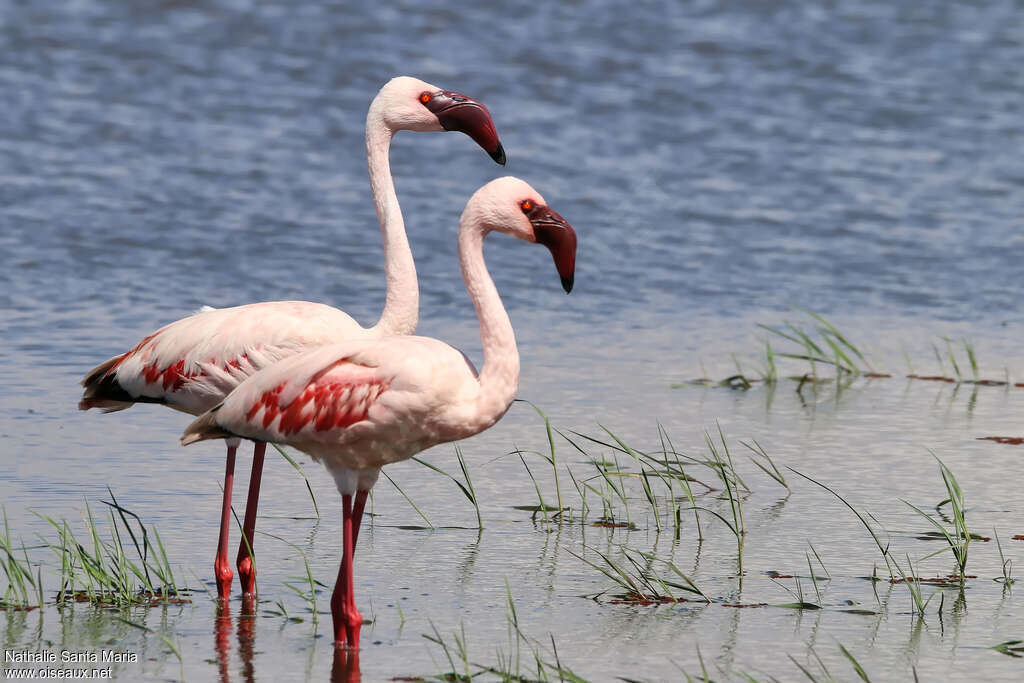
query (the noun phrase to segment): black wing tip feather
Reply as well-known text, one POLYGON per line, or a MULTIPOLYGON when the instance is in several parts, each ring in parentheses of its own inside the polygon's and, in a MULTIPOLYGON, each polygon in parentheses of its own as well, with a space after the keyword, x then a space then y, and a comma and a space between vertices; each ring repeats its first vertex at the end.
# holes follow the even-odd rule
POLYGON ((112 412, 125 409, 136 403, 165 403, 164 399, 141 396, 132 396, 118 383, 116 375, 116 367, 124 357, 123 353, 122 355, 114 357, 95 367, 81 380, 81 384, 84 388, 83 396, 78 405, 79 410, 88 410, 94 408, 98 408, 106 412, 112 412))

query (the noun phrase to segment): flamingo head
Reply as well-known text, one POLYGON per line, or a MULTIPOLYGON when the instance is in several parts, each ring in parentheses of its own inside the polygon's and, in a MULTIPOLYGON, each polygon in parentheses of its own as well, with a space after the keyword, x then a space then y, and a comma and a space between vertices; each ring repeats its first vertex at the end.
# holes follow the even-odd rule
POLYGON ((376 111, 392 130, 410 130, 422 132, 457 131, 465 133, 481 146, 497 163, 505 165, 506 156, 488 109, 480 102, 462 94, 446 90, 412 77, 400 76, 392 79, 383 86, 371 106, 371 117, 376 111))
POLYGON ((568 293, 573 288, 577 237, 575 231, 563 217, 549 207, 542 196, 526 182, 514 177, 508 176, 491 181, 478 190, 468 202, 462 220, 482 225, 485 230, 496 230, 530 242, 538 243, 547 247, 551 253, 564 290, 568 293))

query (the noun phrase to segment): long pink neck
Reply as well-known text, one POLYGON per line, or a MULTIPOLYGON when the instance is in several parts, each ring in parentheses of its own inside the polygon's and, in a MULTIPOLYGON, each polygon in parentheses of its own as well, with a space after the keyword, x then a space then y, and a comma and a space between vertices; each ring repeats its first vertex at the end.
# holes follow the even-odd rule
POLYGON ((480 429, 490 426, 504 415, 517 393, 520 365, 513 327, 484 261, 482 250, 483 238, 489 231, 471 218, 464 215, 458 236, 458 249, 460 265, 465 283, 479 320, 484 360, 479 376, 479 391, 477 401, 477 415, 483 425, 480 429))
POLYGON ((366 145, 371 187, 381 231, 386 264, 386 302, 380 318, 371 329, 381 336, 395 334, 413 334, 418 321, 419 299, 417 275, 389 165, 389 148, 394 132, 386 123, 376 101, 371 105, 366 122, 366 145))

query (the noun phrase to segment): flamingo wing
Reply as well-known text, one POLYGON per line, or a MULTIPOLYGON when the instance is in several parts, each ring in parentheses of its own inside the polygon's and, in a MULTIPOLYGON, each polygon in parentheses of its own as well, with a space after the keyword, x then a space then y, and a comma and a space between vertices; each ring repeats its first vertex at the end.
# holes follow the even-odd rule
POLYGON ((312 346, 318 346, 340 338, 364 336, 368 332, 342 311, 325 305, 306 302, 267 302, 223 309, 209 309, 167 325, 145 338, 130 351, 110 359, 92 370, 82 382, 85 391, 79 407, 83 409, 98 407, 108 411, 124 409, 136 402, 163 403, 192 414, 202 413, 220 401, 247 377, 280 360, 312 346))
POLYGON ((405 456, 405 451, 444 441, 449 427, 445 417, 473 403, 479 384, 461 352, 437 340, 423 337, 398 336, 379 339, 343 342, 308 350, 285 359, 249 377, 220 404, 195 420, 184 432, 183 445, 210 438, 238 437, 292 445, 315 456, 360 442, 359 454, 349 453, 347 457, 357 457, 363 466, 376 466, 405 456))
POLYGON ((227 433, 252 439, 282 443, 297 440, 334 441, 347 428, 366 419, 371 408, 390 386, 390 376, 358 353, 366 347, 358 343, 342 343, 310 350, 285 359, 248 378, 219 405, 196 421, 186 432, 185 443, 227 433), (196 427, 201 423, 212 432, 208 434, 196 427))

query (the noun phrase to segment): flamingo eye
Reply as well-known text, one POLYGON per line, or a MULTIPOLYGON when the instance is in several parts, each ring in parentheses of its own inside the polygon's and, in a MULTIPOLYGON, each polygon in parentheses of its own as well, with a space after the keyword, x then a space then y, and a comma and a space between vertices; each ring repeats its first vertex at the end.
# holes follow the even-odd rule
POLYGON ((425 91, 419 95, 419 101, 423 104, 427 104, 431 101, 432 97, 431 93, 425 91))
POLYGON ((525 199, 520 204, 521 208, 524 213, 528 213, 535 208, 535 203, 530 199, 525 199))

